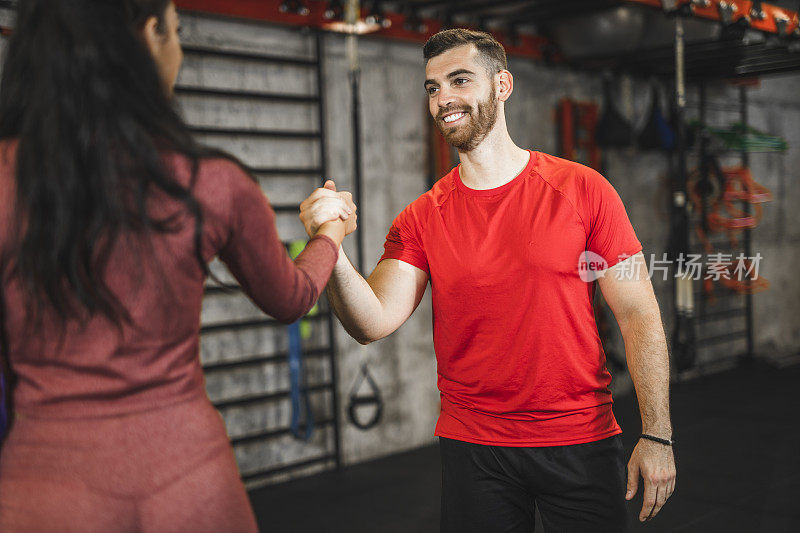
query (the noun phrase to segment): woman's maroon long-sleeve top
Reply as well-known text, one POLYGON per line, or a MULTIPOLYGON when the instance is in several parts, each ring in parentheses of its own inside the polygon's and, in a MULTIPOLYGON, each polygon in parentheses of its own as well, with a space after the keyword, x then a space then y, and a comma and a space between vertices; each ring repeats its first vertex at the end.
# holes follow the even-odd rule
MULTIPOLYGON (((7 309, 6 318, 11 366, 17 378, 14 407, 18 415, 31 414, 40 417, 76 417, 134 412, 204 394, 203 373, 198 359, 200 318, 205 276, 195 256, 194 219, 179 202, 162 195, 150 199, 149 212, 164 217, 179 212, 181 228, 177 233, 152 234, 152 249, 133 236, 123 236, 115 243, 105 278, 109 286, 131 314, 132 323, 122 325, 121 331, 103 317, 92 318, 84 329, 76 320, 68 323, 63 340, 57 325, 47 320, 43 329, 26 333, 26 306, 18 282, 10 277, 14 257, 7 258, 2 279, 7 309)), ((274 213, 261 189, 234 163, 219 158, 200 163, 193 191, 203 211, 202 254, 207 261, 217 255, 226 264, 251 299, 267 314, 288 323, 304 315, 315 303, 327 281, 339 252, 333 241, 324 236, 314 237, 293 263, 277 235, 274 213)), ((13 149, 0 151, 0 216, 5 217, 0 232, 0 252, 6 248, 14 204, 13 149)), ((179 182, 188 186, 191 174, 189 162, 181 156, 166 158, 179 182)))
MULTIPOLYGON (((104 279, 131 315, 131 321, 118 328, 101 315, 93 318, 84 326, 72 319, 63 329, 48 311, 42 326, 27 330, 26 303, 18 281, 12 274, 14 258, 9 247, 15 197, 14 144, 0 143, 0 253, 10 365, 18 381, 14 392, 15 422, 0 452, 0 531, 11 533, 31 531, 146 531, 256 532, 256 522, 237 469, 224 424, 207 397, 199 357, 200 314, 206 276, 196 258, 194 237, 195 221, 180 202, 155 194, 148 200, 150 213, 161 218, 176 214, 181 228, 173 233, 153 233, 150 246, 138 236, 124 235, 115 241, 104 279)), ((324 235, 313 238, 293 263, 277 236, 274 213, 262 192, 235 163, 221 159, 201 161, 193 190, 203 212, 202 255, 207 262, 217 255, 226 263, 245 291, 263 311, 284 322, 292 322, 311 308, 325 286, 339 253, 333 241, 324 235)), ((179 155, 164 158, 177 180, 188 186, 191 174, 189 161, 179 155)))

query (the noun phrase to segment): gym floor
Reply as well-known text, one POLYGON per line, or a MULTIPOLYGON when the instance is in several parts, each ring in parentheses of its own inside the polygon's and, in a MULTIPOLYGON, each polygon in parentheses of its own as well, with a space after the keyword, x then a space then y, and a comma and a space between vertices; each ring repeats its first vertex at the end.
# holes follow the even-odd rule
MULTIPOLYGON (((636 518, 641 505, 641 490, 629 508, 634 531, 661 532, 718 532, 775 533, 800 531, 800 393, 800 363, 780 368, 756 361, 728 371, 672 385, 672 409, 678 477, 675 494, 654 520, 642 526, 636 518)), ((252 491, 251 498, 262 532, 433 533, 438 531, 440 487, 440 469, 438 444, 350 467, 252 491)), ((628 455, 641 428, 635 396, 629 395, 616 398, 614 410, 623 432, 628 455)), ((543 530, 537 521, 537 532, 543 530)))

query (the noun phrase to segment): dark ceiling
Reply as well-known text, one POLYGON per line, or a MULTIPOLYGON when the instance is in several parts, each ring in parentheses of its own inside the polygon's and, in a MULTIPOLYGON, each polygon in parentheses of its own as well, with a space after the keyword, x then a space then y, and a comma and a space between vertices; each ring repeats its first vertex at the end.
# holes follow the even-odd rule
MULTIPOLYGON (((653 11, 647 23, 658 22, 654 17, 673 20, 662 20, 660 24, 674 24, 674 15, 652 7, 634 6, 623 0, 401 0, 378 3, 404 14, 439 20, 446 26, 466 25, 487 30, 516 31, 520 29, 542 35, 554 42, 553 56, 564 48, 563 35, 560 42, 557 29, 578 19, 601 14, 617 7, 627 5, 632 8, 653 11)), ((696 25, 716 26, 713 37, 692 40, 686 44, 686 74, 688 79, 714 79, 744 77, 800 71, 800 36, 798 32, 780 37, 751 29, 744 20, 725 26, 722 22, 706 20, 702 22, 685 9, 684 14, 696 25)), ((675 55, 673 42, 665 42, 656 45, 643 43, 634 50, 603 51, 603 45, 598 42, 597 53, 588 53, 576 58, 562 53, 560 58, 578 68, 589 69, 611 69, 646 76, 674 76, 675 55)), ((800 0, 776 0, 768 4, 797 12, 800 7, 800 0)), ((598 24, 608 24, 602 20, 598 16, 598 24)))

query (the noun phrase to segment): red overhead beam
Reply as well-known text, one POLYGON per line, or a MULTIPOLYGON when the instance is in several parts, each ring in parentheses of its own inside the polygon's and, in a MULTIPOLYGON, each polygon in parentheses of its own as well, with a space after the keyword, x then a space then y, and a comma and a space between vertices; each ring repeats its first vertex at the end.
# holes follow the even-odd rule
MULTIPOLYGON (((175 0, 175 5, 180 9, 262 21, 285 25, 324 28, 329 21, 323 17, 327 2, 308 0, 304 3, 310 12, 306 15, 280 12, 281 0, 175 0)), ((435 33, 443 29, 442 22, 434 19, 419 19, 424 31, 416 31, 406 28, 407 18, 400 14, 388 12, 384 16, 391 21, 391 26, 367 35, 376 36, 412 42, 424 42, 435 33)), ((519 34, 513 38, 504 31, 490 31, 504 46, 508 54, 542 60, 544 56, 543 50, 550 42, 545 38, 529 34, 519 34)))
MULTIPOLYGON (((284 25, 323 28, 330 21, 323 16, 328 3, 320 0, 307 0, 303 3, 310 11, 305 15, 281 12, 282 0, 175 0, 175 4, 180 9, 262 21, 284 25)), ((787 35, 800 31, 800 19, 797 12, 775 6, 768 3, 761 3, 763 18, 751 17, 753 2, 749 0, 708 0, 702 1, 678 0, 676 6, 690 5, 694 16, 712 20, 722 20, 721 9, 724 5, 733 6, 731 23, 746 18, 752 28, 766 32, 787 35), (777 20, 786 20, 785 26, 780 33, 777 24, 777 20)), ((435 19, 419 19, 418 31, 407 28, 408 16, 390 12, 384 14, 391 22, 391 26, 367 35, 420 43, 425 42, 429 37, 444 28, 442 22, 435 19)), ((504 46, 509 55, 538 59, 545 58, 545 50, 550 44, 548 40, 540 36, 529 34, 519 34, 512 37, 507 32, 492 30, 491 32, 504 46)), ((662 0, 623 0, 628 3, 663 9, 662 0)))
POLYGON ((240 18, 252 19, 288 25, 317 27, 326 21, 323 16, 325 5, 320 2, 305 2, 310 11, 308 15, 303 15, 280 12, 280 6, 283 0, 173 0, 178 9, 202 12, 240 18))
MULTIPOLYGON (((756 18, 751 15, 754 2, 747 0, 707 0, 700 2, 689 0, 677 0, 677 6, 691 5, 691 10, 695 16, 707 19, 721 21, 722 17, 721 12, 724 6, 733 6, 733 10, 731 22, 736 22, 743 18, 747 19, 750 26, 754 29, 770 33, 789 35, 796 31, 800 25, 800 19, 797 12, 767 3, 762 1, 761 9, 764 14, 763 18, 756 18), (787 21, 783 32, 779 32, 776 21, 782 19, 787 21)), ((662 0, 624 0, 630 3, 641 4, 662 9, 662 0)))

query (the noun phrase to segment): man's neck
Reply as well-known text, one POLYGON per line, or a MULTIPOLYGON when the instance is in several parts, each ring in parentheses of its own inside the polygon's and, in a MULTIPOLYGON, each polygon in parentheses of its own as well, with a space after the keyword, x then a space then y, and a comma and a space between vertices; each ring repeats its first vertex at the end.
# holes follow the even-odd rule
POLYGON ((465 152, 459 152, 460 164, 459 174, 463 184, 472 189, 484 190, 498 187, 513 180, 527 165, 530 155, 528 151, 516 146, 508 134, 507 129, 500 124, 496 124, 496 126, 473 151, 465 152))

